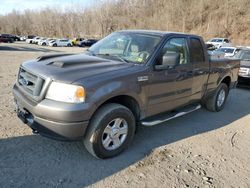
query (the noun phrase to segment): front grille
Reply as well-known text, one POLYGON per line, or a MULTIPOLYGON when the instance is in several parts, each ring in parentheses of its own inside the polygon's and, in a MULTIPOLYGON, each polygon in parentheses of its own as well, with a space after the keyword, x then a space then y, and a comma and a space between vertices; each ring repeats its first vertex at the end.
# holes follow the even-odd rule
POLYGON ((42 89, 44 83, 44 79, 29 72, 22 68, 20 68, 18 79, 18 82, 23 89, 29 93, 34 96, 39 96, 42 89))

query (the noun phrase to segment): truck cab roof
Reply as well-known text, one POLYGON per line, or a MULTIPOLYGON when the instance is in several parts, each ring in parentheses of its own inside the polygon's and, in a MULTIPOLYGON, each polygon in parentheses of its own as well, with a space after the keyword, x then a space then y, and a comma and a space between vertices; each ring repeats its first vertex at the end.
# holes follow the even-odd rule
POLYGON ((117 32, 121 32, 134 33, 147 34, 154 35, 163 36, 171 34, 182 35, 189 36, 193 36, 200 37, 200 36, 192 34, 190 34, 179 32, 166 31, 154 30, 122 30, 117 32))

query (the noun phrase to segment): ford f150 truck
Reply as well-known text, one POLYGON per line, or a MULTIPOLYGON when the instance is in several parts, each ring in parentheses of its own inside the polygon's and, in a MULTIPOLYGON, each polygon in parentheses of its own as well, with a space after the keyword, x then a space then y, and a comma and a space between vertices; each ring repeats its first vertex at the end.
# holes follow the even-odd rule
POLYGON ((17 116, 36 133, 56 139, 71 140, 82 140, 88 151, 93 155, 99 158, 107 158, 117 155, 127 148, 133 138, 137 125, 152 126, 199 109, 202 105, 211 111, 219 111, 223 109, 229 90, 235 86, 237 82, 238 72, 240 64, 238 60, 221 59, 216 61, 209 59, 203 39, 199 36, 179 33, 155 31, 132 30, 115 32, 98 42, 82 54, 57 54, 45 55, 23 63, 20 67, 17 80, 13 88, 14 99, 17 105, 17 116))

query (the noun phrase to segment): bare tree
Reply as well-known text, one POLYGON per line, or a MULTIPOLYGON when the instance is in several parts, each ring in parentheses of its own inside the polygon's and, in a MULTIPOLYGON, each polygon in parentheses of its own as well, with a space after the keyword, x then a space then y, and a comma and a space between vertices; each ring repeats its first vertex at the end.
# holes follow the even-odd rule
POLYGON ((95 0, 92 7, 85 8, 78 5, 72 5, 65 11, 47 7, 40 11, 36 11, 27 10, 21 13, 15 10, 9 14, 0 16, 0 33, 9 33, 26 35, 31 34, 50 37, 102 37, 116 30, 129 29, 154 29, 187 32, 195 33, 203 36, 206 38, 218 36, 225 37, 230 37, 236 41, 250 42, 250 0, 222 0, 218 1, 210 0, 145 0, 95 0))

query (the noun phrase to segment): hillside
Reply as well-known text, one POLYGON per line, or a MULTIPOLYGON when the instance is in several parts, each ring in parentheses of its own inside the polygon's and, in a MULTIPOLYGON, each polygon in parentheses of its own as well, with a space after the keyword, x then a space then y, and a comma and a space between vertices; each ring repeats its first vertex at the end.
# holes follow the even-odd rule
POLYGON ((250 0, 222 0, 218 1, 210 0, 122 0, 99 1, 93 6, 85 9, 72 6, 66 10, 62 10, 54 8, 47 8, 37 12, 27 10, 22 13, 15 11, 7 15, 0 16, 0 33, 9 33, 25 35, 32 34, 51 37, 74 37, 78 36, 97 37, 102 37, 115 30, 128 29, 152 29, 184 32, 198 34, 207 39, 211 37, 228 37, 232 39, 234 43, 239 45, 250 44, 250 0))

